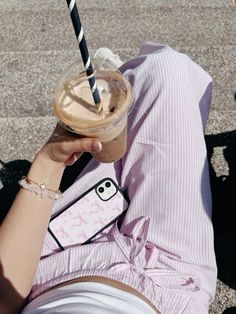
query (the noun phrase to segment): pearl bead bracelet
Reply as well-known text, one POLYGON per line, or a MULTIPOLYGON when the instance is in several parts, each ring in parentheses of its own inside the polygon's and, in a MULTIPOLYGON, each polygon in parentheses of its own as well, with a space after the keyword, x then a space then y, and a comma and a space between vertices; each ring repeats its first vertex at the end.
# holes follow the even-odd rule
POLYGON ((44 183, 40 184, 37 183, 31 180, 24 176, 19 182, 18 182, 21 187, 28 191, 32 193, 34 193, 42 198, 49 198, 53 200, 56 200, 61 197, 62 194, 60 190, 56 191, 55 191, 48 189, 44 183))

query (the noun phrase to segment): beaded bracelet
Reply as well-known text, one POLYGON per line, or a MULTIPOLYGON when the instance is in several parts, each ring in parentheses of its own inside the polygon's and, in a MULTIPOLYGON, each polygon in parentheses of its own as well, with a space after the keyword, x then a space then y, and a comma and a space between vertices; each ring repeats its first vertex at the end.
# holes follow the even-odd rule
POLYGON ((32 193, 34 193, 42 198, 49 198, 53 200, 57 200, 62 194, 60 190, 56 191, 55 191, 48 189, 44 183, 43 184, 39 184, 31 180, 24 176, 19 182, 18 182, 21 187, 28 191, 32 193))

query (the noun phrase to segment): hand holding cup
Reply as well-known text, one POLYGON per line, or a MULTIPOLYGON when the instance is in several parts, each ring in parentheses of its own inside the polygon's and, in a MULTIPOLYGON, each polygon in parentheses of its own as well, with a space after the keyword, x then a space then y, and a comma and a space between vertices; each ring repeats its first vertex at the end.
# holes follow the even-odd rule
POLYGON ((50 160, 66 166, 72 165, 76 161, 77 161, 84 152, 96 153, 102 150, 102 145, 98 139, 92 138, 81 137, 68 131, 67 131, 58 124, 57 124, 52 134, 47 142, 41 150, 39 154, 44 154, 50 160))

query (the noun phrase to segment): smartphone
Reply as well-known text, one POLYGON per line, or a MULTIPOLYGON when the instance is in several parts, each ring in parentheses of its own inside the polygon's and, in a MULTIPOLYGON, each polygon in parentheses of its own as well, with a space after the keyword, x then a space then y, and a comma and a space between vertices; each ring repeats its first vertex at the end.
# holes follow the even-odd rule
POLYGON ((69 247, 80 244, 80 245, 87 244, 101 232, 121 217, 128 209, 128 201, 121 189, 111 178, 104 178, 64 208, 61 211, 51 218, 48 229, 49 232, 57 243, 60 249, 64 250, 69 247))

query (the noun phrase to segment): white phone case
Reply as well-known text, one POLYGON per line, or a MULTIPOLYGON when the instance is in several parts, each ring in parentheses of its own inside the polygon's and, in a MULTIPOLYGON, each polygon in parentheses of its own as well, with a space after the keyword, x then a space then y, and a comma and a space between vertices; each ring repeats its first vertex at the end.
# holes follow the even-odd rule
POLYGON ((80 244, 84 244, 89 241, 119 218, 128 208, 128 203, 122 192, 116 184, 111 178, 105 178, 99 182, 76 200, 70 205, 65 208, 58 214, 52 218, 49 224, 49 231, 61 249, 80 244))

